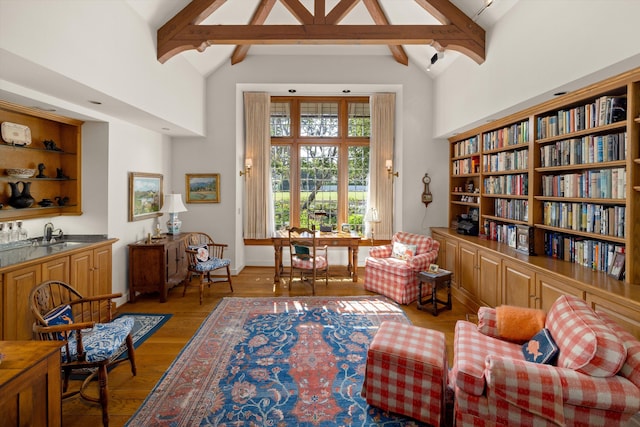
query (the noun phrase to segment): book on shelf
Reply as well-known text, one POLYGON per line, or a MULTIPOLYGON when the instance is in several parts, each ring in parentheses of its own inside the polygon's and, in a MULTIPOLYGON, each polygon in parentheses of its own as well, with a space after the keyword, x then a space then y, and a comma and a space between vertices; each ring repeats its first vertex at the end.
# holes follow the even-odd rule
POLYGON ((614 256, 616 252, 624 253, 624 245, 609 242, 552 232, 548 231, 544 233, 544 255, 578 264, 596 271, 608 271, 614 256))

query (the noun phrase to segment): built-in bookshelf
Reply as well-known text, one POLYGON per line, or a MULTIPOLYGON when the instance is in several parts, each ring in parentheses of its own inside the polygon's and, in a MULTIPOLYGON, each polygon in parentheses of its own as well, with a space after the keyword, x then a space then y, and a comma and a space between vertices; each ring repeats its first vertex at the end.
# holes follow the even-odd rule
POLYGON ((607 272, 616 253, 623 253, 626 259, 624 281, 640 284, 640 248, 635 248, 640 237, 640 226, 633 222, 640 212, 640 68, 638 68, 495 121, 451 138, 451 185, 449 217, 452 223, 472 207, 479 207, 479 229, 482 237, 515 246, 513 239, 517 227, 525 226, 533 230, 535 256, 549 257, 583 266, 590 270, 607 272))

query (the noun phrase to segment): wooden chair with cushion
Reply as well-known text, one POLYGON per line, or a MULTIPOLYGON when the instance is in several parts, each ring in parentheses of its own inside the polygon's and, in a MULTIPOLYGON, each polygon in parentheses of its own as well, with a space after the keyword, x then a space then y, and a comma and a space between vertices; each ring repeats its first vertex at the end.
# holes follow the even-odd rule
POLYGON ((100 403, 102 407, 103 426, 107 427, 109 422, 108 407, 108 370, 121 362, 129 360, 132 374, 136 375, 135 353, 131 333, 134 322, 133 318, 124 316, 116 319, 112 319, 113 299, 122 296, 120 293, 83 298, 81 294, 66 283, 58 281, 46 281, 35 287, 31 292, 29 298, 31 310, 35 318, 33 329, 36 339, 65 341, 65 345, 61 348, 63 377, 63 399, 78 394, 84 399, 100 403), (88 374, 78 390, 68 391, 69 381, 71 373, 88 374), (99 397, 89 396, 85 389, 96 376, 98 377, 99 397), (126 357, 118 359, 125 349, 127 353, 126 357))
POLYGON ((315 295, 315 284, 318 273, 323 273, 325 277, 325 284, 328 285, 329 267, 328 262, 327 245, 319 246, 316 233, 312 230, 307 228, 299 228, 293 227, 288 230, 290 254, 290 278, 289 282, 290 288, 293 280, 294 273, 300 273, 300 280, 304 283, 304 274, 310 274, 311 278, 312 294, 315 295))
POLYGON ((186 251, 188 258, 188 269, 190 273, 190 277, 184 282, 183 297, 186 293, 186 289, 190 284, 190 279, 193 274, 199 275, 200 279, 198 284, 200 289, 199 296, 201 305, 203 300, 204 286, 206 282, 210 288, 211 283, 223 283, 228 282, 232 293, 233 291, 230 269, 230 260, 223 258, 224 249, 229 245, 217 243, 207 234, 202 232, 195 232, 190 234, 187 243, 186 251), (226 268, 226 276, 212 276, 211 273, 222 268, 226 268))

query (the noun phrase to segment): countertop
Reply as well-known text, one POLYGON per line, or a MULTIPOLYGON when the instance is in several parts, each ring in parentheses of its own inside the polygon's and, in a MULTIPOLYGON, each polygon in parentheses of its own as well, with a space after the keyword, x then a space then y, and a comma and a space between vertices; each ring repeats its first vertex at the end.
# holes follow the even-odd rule
POLYGON ((110 242, 118 241, 105 235, 66 235, 52 243, 44 245, 41 243, 41 239, 30 239, 31 245, 0 250, 0 270, 39 260, 46 257, 58 255, 78 249, 82 249, 99 243, 110 242))

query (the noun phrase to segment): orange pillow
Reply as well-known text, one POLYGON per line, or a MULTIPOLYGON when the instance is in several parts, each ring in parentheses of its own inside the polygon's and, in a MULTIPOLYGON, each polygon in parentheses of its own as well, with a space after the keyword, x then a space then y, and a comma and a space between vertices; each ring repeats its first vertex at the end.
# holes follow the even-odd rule
POLYGON ((511 341, 528 341, 540 331, 544 328, 545 324, 546 315, 543 310, 513 306, 504 305, 496 307, 497 325, 498 333, 500 337, 511 341))

